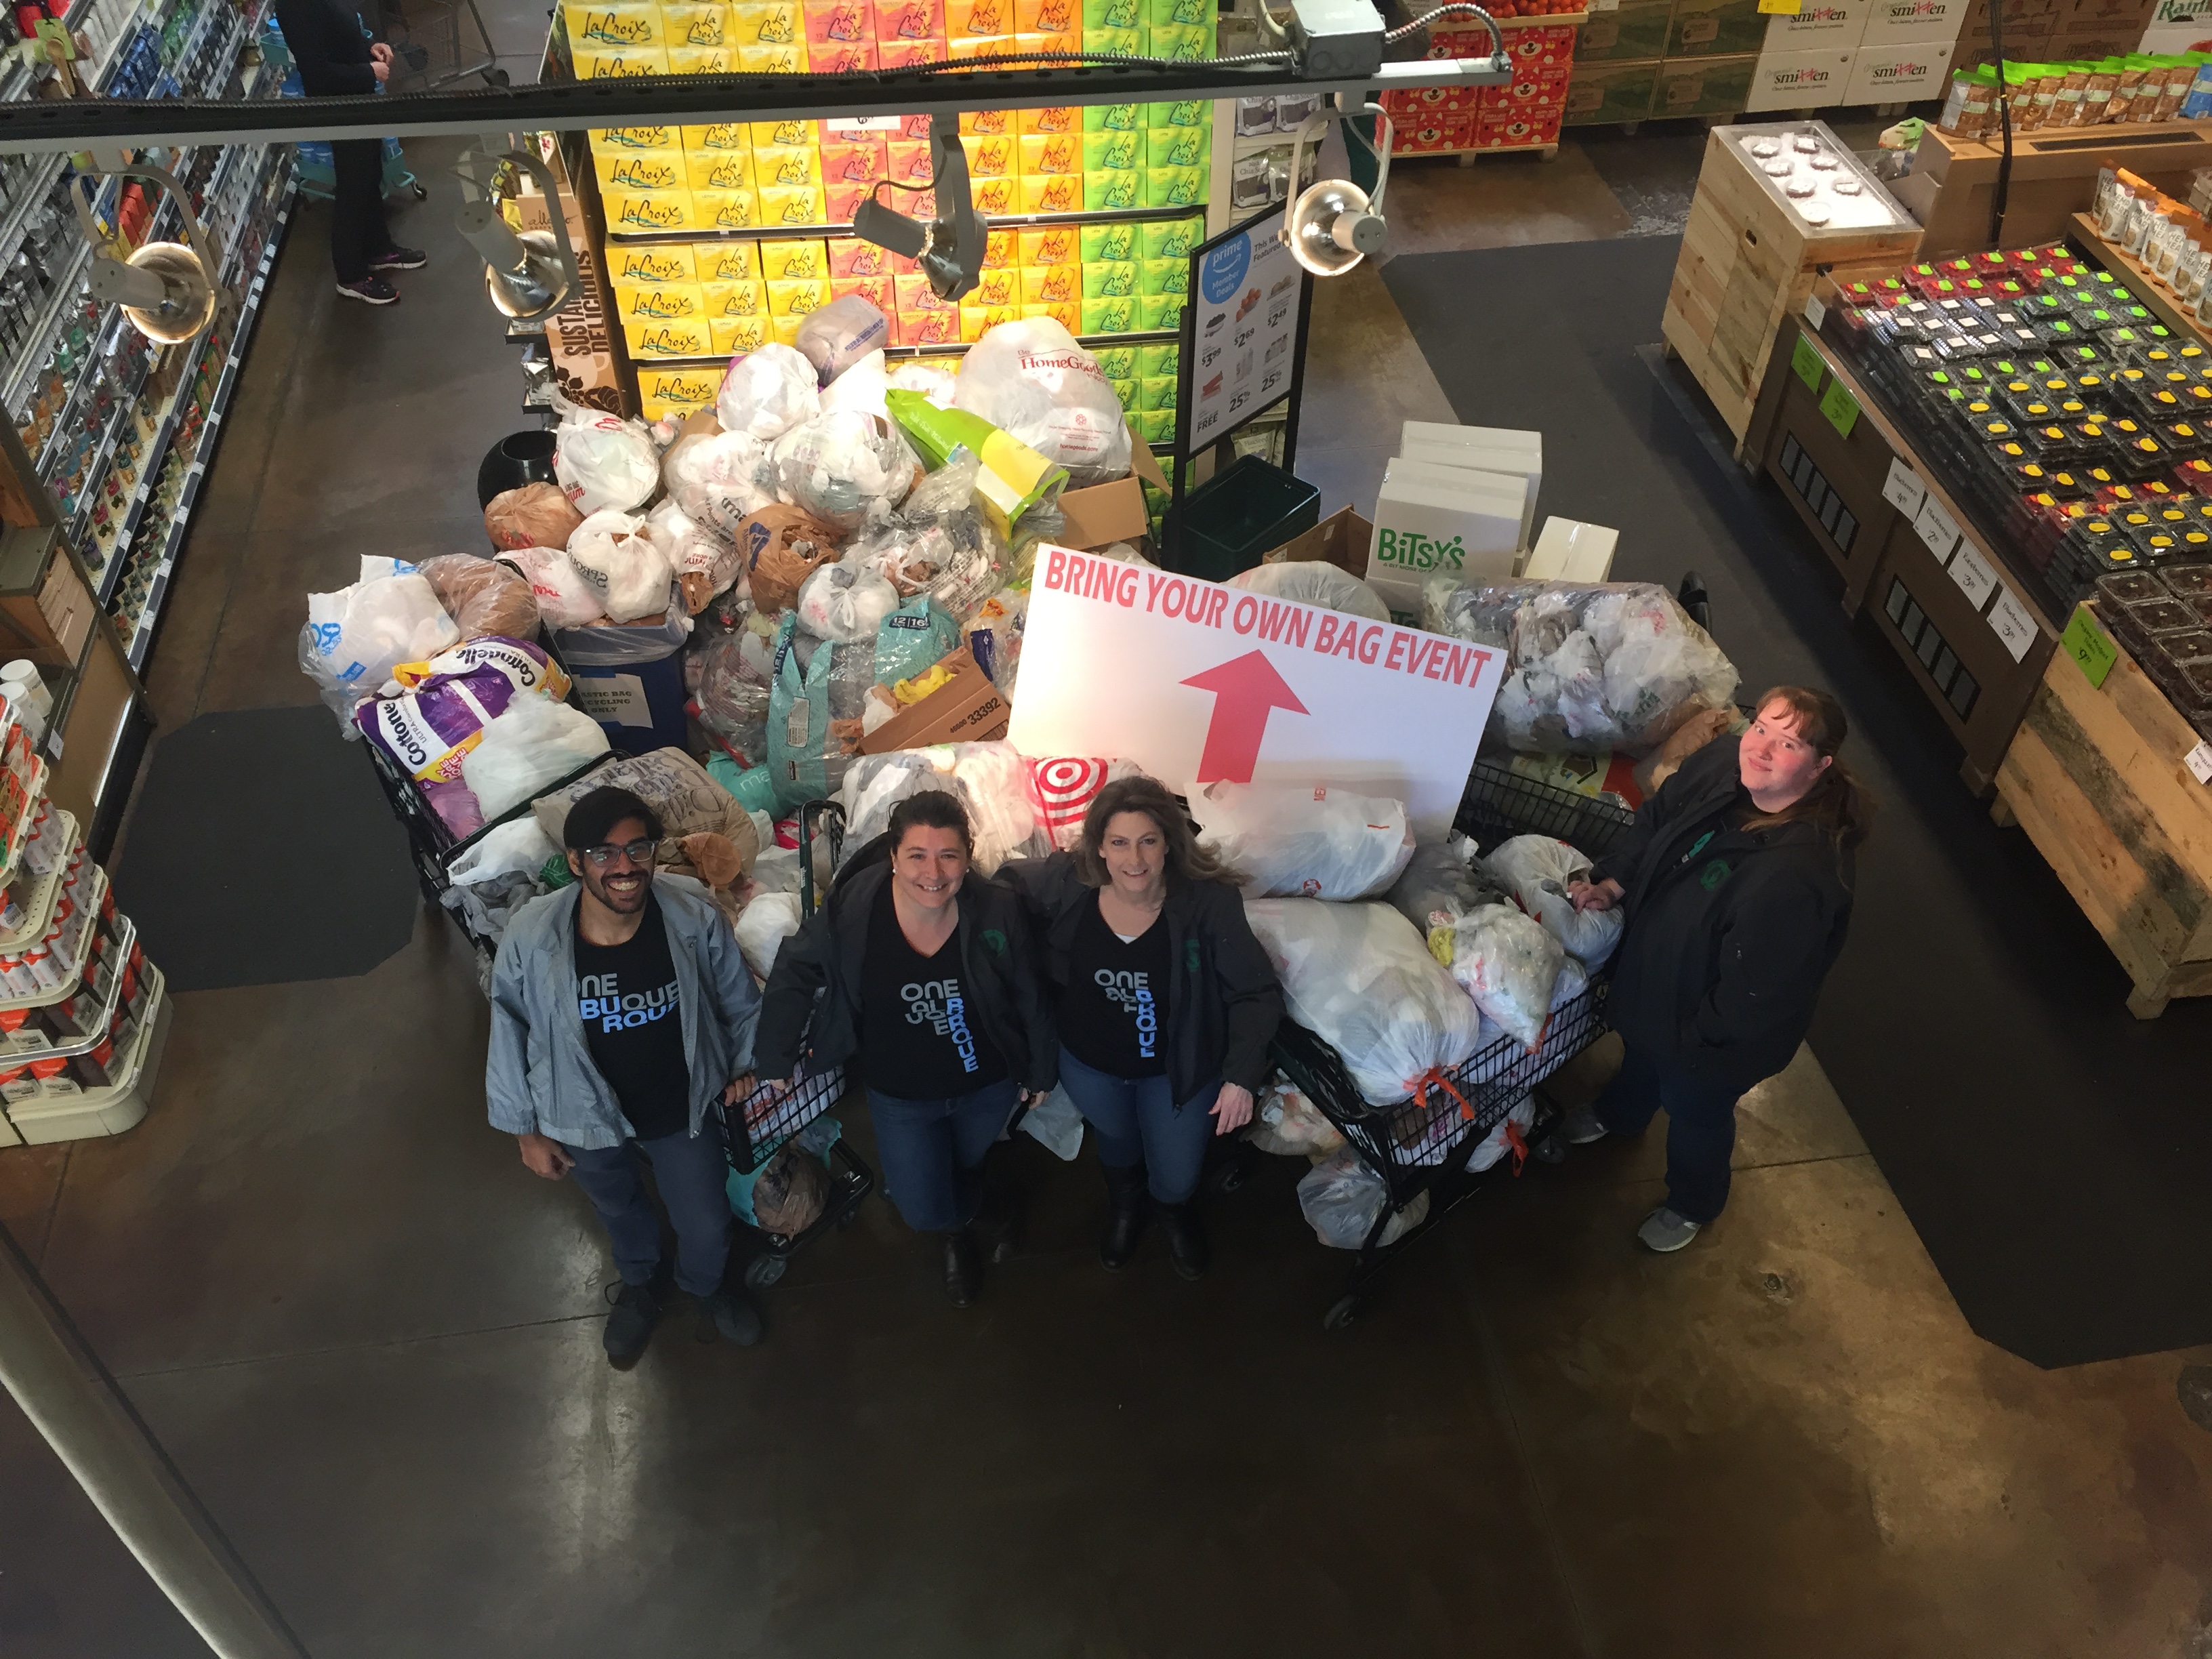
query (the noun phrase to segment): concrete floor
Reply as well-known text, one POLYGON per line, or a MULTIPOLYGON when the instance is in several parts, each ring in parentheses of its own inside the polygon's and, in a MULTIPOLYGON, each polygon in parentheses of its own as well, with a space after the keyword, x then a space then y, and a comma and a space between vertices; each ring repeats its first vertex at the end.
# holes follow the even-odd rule
MULTIPOLYGON (((316 1655, 1132 1656, 1380 1653, 2201 1659, 2212 1653, 2212 1442, 2176 1401, 2182 1353, 2043 1373, 1970 1334, 1811 1053, 1746 1101, 1730 1211, 1684 1256, 1651 1258, 1629 1236, 1660 1191, 1658 1143, 1605 1144, 1500 1185, 1399 1262, 1371 1316, 1346 1333, 1319 1328, 1346 1267, 1303 1227, 1285 1159, 1216 1206, 1217 1270, 1194 1286, 1171 1276, 1156 1243, 1118 1279, 1096 1266, 1097 1177, 1023 1144, 1032 1237, 966 1314, 945 1306, 929 1255, 877 1203, 767 1295, 770 1340, 753 1352, 695 1344, 678 1318, 634 1373, 611 1372, 598 1352, 605 1245, 578 1192, 532 1180, 481 1115, 483 1006, 456 933, 424 915, 409 946, 362 977, 182 995, 153 1114, 117 1140, 0 1153, 0 1212, 316 1655)), ((165 730, 212 710, 312 702, 292 660, 302 592, 344 580, 358 553, 477 546, 476 458, 516 420, 514 378, 437 192, 402 228, 434 253, 394 313, 337 307, 313 211, 288 246, 152 665, 149 689, 165 730)), ((0 1651, 15 1659, 202 1652, 11 1407, 0 1413, 0 1651)), ((1696 144, 1648 127, 1632 158, 1617 138, 1570 145, 1559 162, 1402 170, 1393 219, 1424 249, 1649 232, 1684 199, 1696 144)), ((1381 282, 1358 276, 1320 290, 1301 469, 1357 502, 1406 415, 1450 415, 1381 282)))

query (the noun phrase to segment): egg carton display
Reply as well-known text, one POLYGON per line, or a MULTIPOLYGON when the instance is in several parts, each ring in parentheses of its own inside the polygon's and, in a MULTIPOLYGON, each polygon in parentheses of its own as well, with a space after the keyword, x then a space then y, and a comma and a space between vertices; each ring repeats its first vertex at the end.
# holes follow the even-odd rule
POLYGON ((1723 143, 1736 149, 1767 193, 1812 234, 1910 228, 1917 222, 1826 123, 1798 121, 1781 124, 1726 126, 1716 129, 1723 143))

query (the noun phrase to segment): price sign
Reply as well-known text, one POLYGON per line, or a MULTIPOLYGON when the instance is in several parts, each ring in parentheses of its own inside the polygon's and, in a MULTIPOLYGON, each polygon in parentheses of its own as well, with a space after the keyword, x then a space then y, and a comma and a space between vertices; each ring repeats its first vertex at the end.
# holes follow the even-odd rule
POLYGON ((1911 468, 1902 459, 1893 459, 1883 489, 1883 497, 1909 520, 1917 518, 1927 497, 1926 487, 1911 468))
POLYGON ((1977 613, 1980 612, 1999 585, 1996 573, 1971 544, 1962 539, 1948 568, 1951 576, 1977 613))
POLYGON ((1826 306, 1817 295, 1808 294, 1803 309, 1803 315, 1814 330, 1818 330, 1825 320, 1826 306))
POLYGON ((1847 439, 1854 428, 1861 408, 1839 380, 1832 382, 1820 401, 1820 410, 1840 436, 1847 439))
POLYGON ((1179 453, 1187 455, 1218 441, 1290 393, 1312 281, 1280 236, 1280 210, 1269 210, 1193 251, 1180 365, 1179 422, 1184 433, 1179 453))
POLYGON ((1801 334, 1793 347, 1791 362, 1793 370, 1809 392, 1818 394, 1825 372, 1825 363, 1818 350, 1804 335, 1801 334))
POLYGON ((2118 657, 2117 648, 2086 606, 2077 606, 2061 638, 2061 646, 2076 663, 2093 688, 2101 688, 2118 657))
POLYGON ((1948 563, 1953 550, 1960 539, 1958 526, 1940 501, 1931 495, 1926 495, 1913 523, 1916 532, 1939 562, 1948 563))
POLYGON ((2212 745, 2201 741, 2185 757, 2185 763, 2200 784, 2212 784, 2212 745))
POLYGON ((2021 660, 2036 637, 2037 630, 2033 617, 2008 587, 2002 590, 1990 614, 1990 621, 2001 642, 2015 662, 2021 660))

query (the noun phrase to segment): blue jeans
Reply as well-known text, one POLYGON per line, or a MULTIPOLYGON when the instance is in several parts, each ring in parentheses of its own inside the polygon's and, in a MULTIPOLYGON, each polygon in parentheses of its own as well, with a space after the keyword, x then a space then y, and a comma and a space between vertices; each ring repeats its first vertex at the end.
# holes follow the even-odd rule
POLYGON ((1735 1127, 1735 1109, 1742 1091, 1730 1085, 1705 1083, 1678 1072, 1663 1070, 1632 1049, 1626 1050, 1622 1068, 1595 1103, 1595 1115, 1609 1133, 1632 1136, 1641 1133, 1662 1108, 1668 1114, 1667 1179, 1668 1208, 1690 1221, 1708 1224, 1721 1214, 1729 1197, 1735 1127))
POLYGON ((576 1163, 571 1175, 596 1207, 609 1235, 617 1270, 625 1284, 651 1283, 661 1261, 660 1221, 644 1186, 639 1155, 651 1164, 656 1184, 678 1239, 675 1284, 686 1293, 702 1297, 720 1288, 729 1252, 732 1219, 726 1189, 727 1166, 719 1126, 709 1117, 696 1137, 684 1133, 605 1148, 565 1148, 576 1163))
POLYGON ((956 1231, 975 1220, 982 1192, 981 1163, 1006 1126, 1018 1101, 1018 1085, 1010 1079, 958 1097, 909 1100, 869 1089, 868 1097, 886 1192, 908 1225, 918 1231, 956 1231))
POLYGON ((1109 1169, 1123 1170, 1144 1165, 1151 1194, 1159 1204, 1176 1205, 1187 1201, 1197 1188, 1206 1151, 1216 1127, 1210 1112, 1221 1085, 1211 1082, 1182 1104, 1174 1103, 1166 1076, 1126 1079, 1087 1066, 1063 1047, 1060 1051, 1060 1079, 1077 1108, 1098 1136, 1100 1159, 1109 1169))

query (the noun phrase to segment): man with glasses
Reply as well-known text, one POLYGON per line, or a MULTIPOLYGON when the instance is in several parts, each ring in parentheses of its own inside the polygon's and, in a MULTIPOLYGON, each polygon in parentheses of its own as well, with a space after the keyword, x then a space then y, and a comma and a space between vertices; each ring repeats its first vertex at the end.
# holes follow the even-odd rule
POLYGON ((660 1218, 643 1187, 641 1161, 648 1162, 678 1240, 673 1283, 701 1308, 700 1340, 717 1333, 744 1346, 760 1340, 762 1320, 742 1291, 724 1285, 732 1231, 723 1139, 715 1103, 750 1067, 760 997, 729 924, 698 883, 653 872, 662 822, 633 792, 602 787, 579 798, 564 821, 565 856, 576 884, 526 905, 507 928, 495 967, 487 1093, 491 1125, 517 1136, 526 1166, 549 1181, 573 1173, 605 1224, 622 1281, 603 1338, 609 1361, 625 1369, 641 1355, 661 1311, 670 1277, 661 1260, 660 1218))

